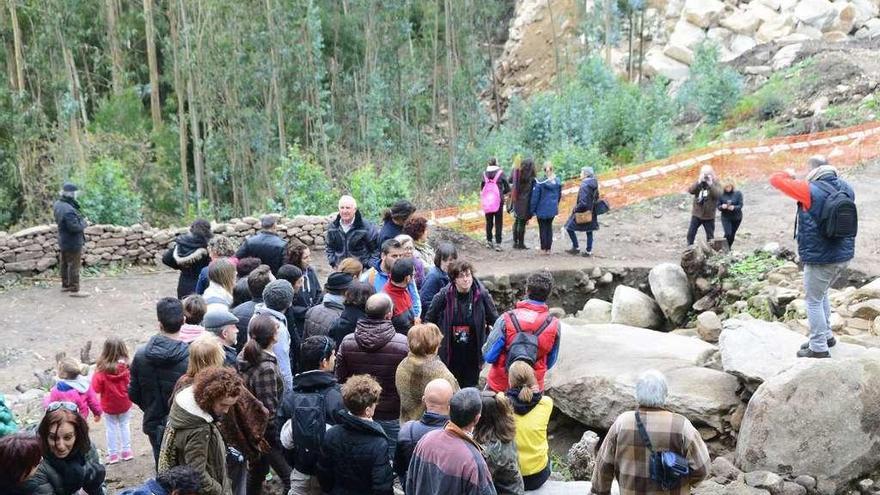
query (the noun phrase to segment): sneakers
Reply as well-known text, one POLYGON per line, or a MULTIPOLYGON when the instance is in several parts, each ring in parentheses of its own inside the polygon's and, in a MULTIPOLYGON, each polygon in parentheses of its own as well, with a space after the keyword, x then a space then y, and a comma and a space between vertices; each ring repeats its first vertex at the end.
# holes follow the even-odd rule
POLYGON ((797 357, 814 358, 830 358, 830 354, 828 351, 820 352, 815 352, 808 348, 806 349, 800 349, 797 353, 797 357))
POLYGON ((88 293, 84 293, 77 291, 72 290, 69 292, 69 296, 75 298, 88 298, 92 295, 88 293))
POLYGON ((121 459, 124 461, 129 461, 133 459, 133 454, 131 450, 123 450, 121 454, 121 459))
POLYGON ((109 465, 116 464, 120 462, 120 458, 118 454, 110 454, 108 457, 106 464, 109 465))
POLYGON ((565 251, 565 252, 572 255, 576 255, 580 254, 580 252, 578 248, 572 248, 565 251))
MULTIPOLYGON (((836 344, 836 338, 832 336, 831 338, 827 339, 826 343, 828 348, 834 347, 836 344)), ((808 341, 803 344, 802 344, 800 348, 801 350, 808 349, 809 347, 809 341, 808 341)))
POLYGON ((583 257, 592 257, 592 251, 587 251, 582 254, 583 257))

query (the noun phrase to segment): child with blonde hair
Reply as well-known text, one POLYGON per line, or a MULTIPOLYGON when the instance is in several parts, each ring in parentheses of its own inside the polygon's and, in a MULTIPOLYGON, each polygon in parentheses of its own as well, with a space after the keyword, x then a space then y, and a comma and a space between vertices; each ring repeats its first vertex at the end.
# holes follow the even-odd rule
POLYGON ((57 381, 44 400, 44 408, 53 402, 69 402, 77 405, 80 415, 87 420, 90 412, 94 413, 96 422, 100 420, 102 411, 95 392, 92 388, 88 375, 88 368, 71 357, 62 357, 57 364, 57 381))
POLYGON ((108 451, 108 457, 107 464, 115 464, 120 460, 127 461, 133 458, 131 443, 130 420, 132 403, 128 396, 128 388, 130 381, 130 373, 129 366, 130 358, 128 349, 125 343, 118 337, 110 337, 105 342, 96 366, 96 371, 92 380, 92 387, 96 393, 100 395, 100 403, 106 418, 106 432, 108 451))

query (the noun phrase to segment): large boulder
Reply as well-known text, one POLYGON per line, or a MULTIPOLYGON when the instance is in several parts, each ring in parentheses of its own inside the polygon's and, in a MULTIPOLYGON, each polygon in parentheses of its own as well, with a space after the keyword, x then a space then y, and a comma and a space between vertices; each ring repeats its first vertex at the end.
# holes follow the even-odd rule
POLYGON ((619 324, 644 328, 659 329, 663 324, 663 315, 661 309, 652 298, 638 290, 624 285, 618 285, 615 290, 612 301, 611 322, 619 324))
POLYGON ((688 22, 686 19, 682 18, 676 23, 675 27, 663 52, 663 54, 673 59, 688 65, 692 64, 694 60, 694 49, 706 38, 706 34, 703 29, 688 22))
POLYGON ((565 336, 557 364, 549 373, 546 384, 548 393, 562 412, 588 426, 607 430, 619 414, 635 407, 634 388, 639 374, 648 369, 657 369, 665 374, 669 383, 668 408, 682 414, 698 425, 708 425, 718 431, 722 430, 722 418, 734 410, 740 402, 736 394, 739 384, 732 375, 700 366, 716 350, 715 346, 697 339, 615 324, 601 325, 572 325, 565 319, 563 332, 565 336))
POLYGON ((796 23, 792 16, 787 15, 779 15, 762 23, 755 35, 755 39, 760 43, 767 43, 784 37, 792 33, 795 27, 796 23))
POLYGON ((660 75, 671 80, 678 80, 687 78, 689 74, 689 66, 664 54, 662 48, 654 46, 650 48, 645 55, 645 75, 652 76, 660 75))
POLYGON ((828 30, 834 32, 840 32, 847 34, 853 30, 858 13, 855 5, 849 2, 840 2, 834 4, 836 10, 836 14, 828 30))
POLYGON ((661 263, 650 270, 648 279, 651 290, 657 303, 668 320, 676 325, 682 324, 693 302, 692 292, 686 274, 681 266, 673 263, 661 263))
POLYGON ((849 482, 880 468, 880 357, 880 352, 874 351, 860 358, 840 359, 803 360, 788 370, 765 381, 751 398, 738 437, 735 462, 745 471, 764 470, 795 475, 809 474, 817 479, 819 493, 834 493, 843 490, 849 482))
POLYGON ((603 300, 595 298, 592 298, 587 301, 582 310, 577 314, 577 318, 587 323, 593 324, 610 323, 611 319, 612 304, 603 300))
POLYGON ((738 10, 720 21, 720 25, 736 33, 744 35, 751 35, 755 33, 762 21, 762 20, 753 10, 738 10))
POLYGON ((822 30, 830 28, 837 16, 837 11, 833 3, 827 0, 801 0, 794 9, 793 14, 795 18, 799 21, 822 30))
POLYGON ((683 8, 682 16, 689 22, 701 28, 707 28, 717 23, 717 22, 725 10, 725 4, 718 0, 687 0, 683 8))

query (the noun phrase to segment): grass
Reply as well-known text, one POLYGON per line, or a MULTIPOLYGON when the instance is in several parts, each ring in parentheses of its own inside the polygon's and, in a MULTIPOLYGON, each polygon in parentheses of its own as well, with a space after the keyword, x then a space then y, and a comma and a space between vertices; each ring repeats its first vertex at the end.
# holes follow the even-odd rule
POLYGON ((565 457, 550 451, 550 459, 553 471, 555 473, 559 475, 566 481, 572 481, 573 479, 566 460, 565 461, 565 457))

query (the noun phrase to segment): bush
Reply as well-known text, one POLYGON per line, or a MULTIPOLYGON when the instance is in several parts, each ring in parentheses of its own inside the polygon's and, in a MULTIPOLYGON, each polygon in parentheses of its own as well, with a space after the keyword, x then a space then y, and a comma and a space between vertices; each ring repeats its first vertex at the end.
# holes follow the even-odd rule
POLYGON ((130 88, 119 94, 111 94, 101 101, 94 117, 93 132, 119 133, 129 136, 135 136, 147 131, 151 125, 138 94, 134 88, 130 88))
POLYGON ((785 111, 786 105, 785 101, 777 95, 773 94, 769 94, 760 101, 758 109, 758 115, 761 120, 768 120, 780 115, 785 111))
POLYGON ((690 69, 690 76, 685 82, 679 95, 681 102, 686 106, 696 107, 707 121, 712 124, 720 122, 737 103, 742 91, 742 79, 734 70, 719 63, 719 51, 716 44, 709 42, 704 42, 698 46, 695 52, 694 62, 690 69))
POLYGON ((80 181, 83 185, 83 191, 80 201, 84 214, 94 223, 122 225, 129 225, 140 222, 142 217, 142 198, 132 185, 130 178, 131 174, 117 161, 105 158, 89 166, 86 172, 80 181))
POLYGON ((338 195, 324 169, 316 163, 313 156, 301 149, 297 143, 290 147, 287 155, 275 169, 273 173, 276 189, 268 201, 268 206, 271 210, 283 213, 289 216, 305 214, 314 215, 326 215, 335 210, 338 195))

